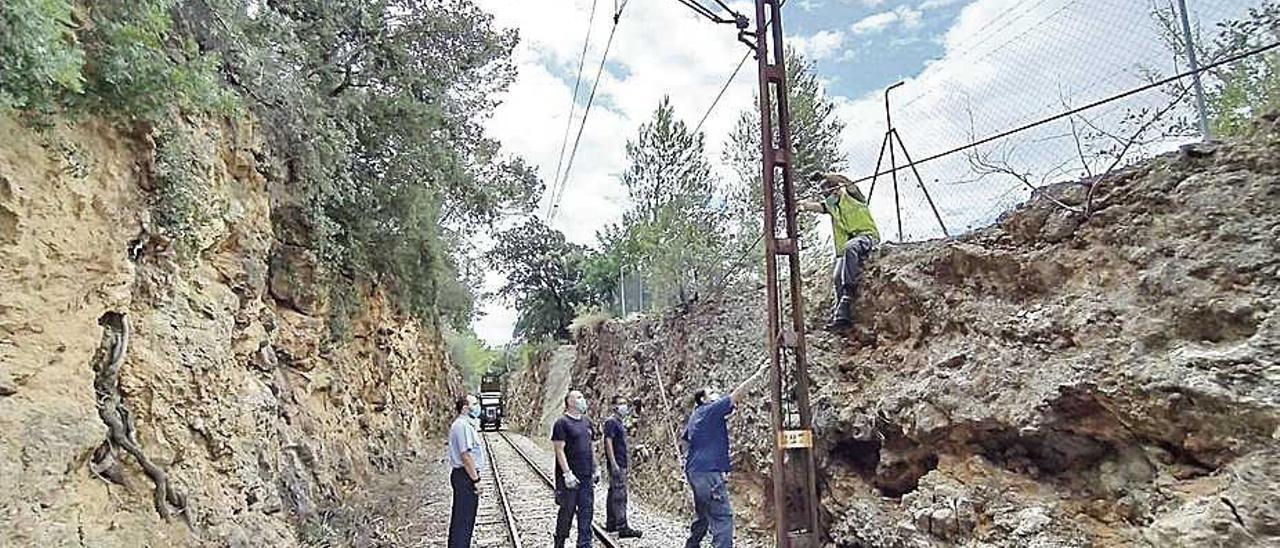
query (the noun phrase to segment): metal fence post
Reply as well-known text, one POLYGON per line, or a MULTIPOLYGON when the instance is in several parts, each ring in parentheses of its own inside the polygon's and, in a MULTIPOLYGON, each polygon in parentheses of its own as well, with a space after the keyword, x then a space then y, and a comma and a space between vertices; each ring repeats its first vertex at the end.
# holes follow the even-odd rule
POLYGON ((1197 57, 1195 44, 1191 30, 1189 13, 1186 4, 1186 0, 1178 0, 1182 30, 1186 47, 1190 71, 1195 72, 1192 76, 1199 118, 1199 123, 1202 139, 1206 141, 1212 138, 1210 130, 1205 97, 1199 70, 1199 65, 1197 57))
POLYGON ((624 271, 624 267, 620 265, 619 270, 619 290, 621 301, 621 312, 620 317, 626 318, 626 289, 624 271))

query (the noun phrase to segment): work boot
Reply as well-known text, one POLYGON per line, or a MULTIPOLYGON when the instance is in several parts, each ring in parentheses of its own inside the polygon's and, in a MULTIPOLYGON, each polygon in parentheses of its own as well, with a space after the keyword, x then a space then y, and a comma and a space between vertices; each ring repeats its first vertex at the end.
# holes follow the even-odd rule
POLYGON ((554 539, 554 548, 565 548, 567 537, 561 538, 563 537, 558 537, 554 539))
POLYGON ((617 532, 619 529, 617 525, 612 523, 606 523, 604 526, 604 530, 610 533, 617 532))
POLYGON ((638 530, 628 527, 624 527, 619 530, 618 538, 642 538, 642 532, 638 530))
POLYGON ((837 302, 834 308, 831 321, 826 326, 828 330, 842 330, 850 327, 852 323, 851 316, 851 311, 853 303, 853 299, 843 295, 837 302))

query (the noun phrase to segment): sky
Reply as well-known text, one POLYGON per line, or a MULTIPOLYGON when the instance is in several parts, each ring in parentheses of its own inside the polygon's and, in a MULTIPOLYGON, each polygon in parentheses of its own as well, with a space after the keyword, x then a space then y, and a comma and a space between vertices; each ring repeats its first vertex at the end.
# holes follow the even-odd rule
MULTIPOLYGON (((907 82, 893 93, 895 124, 906 150, 915 160, 983 136, 1138 85, 1146 73, 1174 74, 1186 68, 1163 44, 1150 13, 1154 0, 789 0, 783 11, 785 39, 809 58, 846 126, 843 138, 852 176, 873 173, 885 133, 883 89, 898 81, 907 82)), ((626 166, 624 146, 665 96, 670 96, 677 115, 693 126, 702 117, 746 50, 731 25, 715 25, 675 0, 629 0, 614 29, 615 0, 595 0, 595 16, 591 18, 592 0, 477 0, 499 27, 517 29, 521 38, 514 57, 520 73, 488 120, 486 129, 510 151, 533 163, 549 186, 569 153, 561 155, 578 65, 590 19, 591 36, 571 130, 576 133, 606 40, 615 31, 603 74, 552 224, 574 242, 594 245, 596 231, 621 218, 628 201, 617 175, 626 166)), ((904 241, 943 236, 921 187, 928 190, 951 234, 991 223, 998 214, 1028 195, 1021 180, 974 170, 969 159, 959 155, 921 166, 920 184, 903 172, 899 183, 904 241)), ((1061 142, 1070 132, 1064 121, 978 151, 1028 175, 1037 183, 1084 174, 1084 167, 1071 165, 1075 144, 1061 142)), ((718 160, 730 128, 742 109, 753 108, 754 62, 749 61, 704 123, 710 160, 718 160)), ((494 345, 509 341, 516 314, 510 303, 487 299, 472 327, 481 338, 494 345)), ((1216 20, 1238 14, 1257 0, 1188 0, 1198 29, 1209 35, 1216 20)), ((888 239, 898 239, 892 181, 878 182, 870 205, 888 239)), ((1150 94, 1091 113, 1093 122, 1105 129, 1123 128, 1125 110, 1158 104, 1159 97, 1150 94)), ((500 271, 489 272, 484 284, 491 292, 503 282, 500 271)), ((751 2, 725 2, 752 18, 751 2)), ((713 0, 701 2, 718 10, 713 0)))

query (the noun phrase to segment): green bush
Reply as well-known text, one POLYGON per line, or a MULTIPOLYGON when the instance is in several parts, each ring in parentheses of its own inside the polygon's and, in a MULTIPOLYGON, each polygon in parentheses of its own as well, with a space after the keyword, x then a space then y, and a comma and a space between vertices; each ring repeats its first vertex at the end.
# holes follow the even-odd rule
POLYGON ((65 0, 7 0, 0 3, 0 112, 7 110, 19 110, 46 113, 55 109, 65 94, 82 92, 84 85, 84 79, 81 72, 85 62, 84 53, 77 45, 72 30, 72 2, 65 0))
POLYGON ((193 41, 174 32, 171 14, 178 2, 171 0, 118 0, 97 2, 83 12, 75 11, 72 3, 64 0, 16 0, 0 3, 0 109, 45 116, 63 113, 73 116, 85 111, 108 116, 157 122, 177 109, 191 113, 229 113, 240 104, 218 76, 218 58, 200 53, 193 41), (91 20, 79 25, 80 13, 87 13, 91 20))
POLYGON ((154 131, 156 147, 154 191, 152 197, 153 221, 173 240, 180 259, 191 259, 208 244, 201 238, 209 236, 211 227, 223 217, 227 206, 214 190, 212 183, 213 167, 210 162, 216 157, 214 140, 211 136, 194 132, 191 128, 171 122, 158 124, 154 131))
POLYGON ((218 62, 216 56, 200 54, 193 40, 175 34, 170 13, 176 3, 172 0, 136 0, 102 3, 94 12, 95 24, 86 35, 86 44, 91 54, 85 66, 87 77, 86 94, 79 99, 95 111, 152 121, 159 120, 176 110, 192 113, 231 113, 237 106, 235 95, 226 88, 217 72, 218 62))

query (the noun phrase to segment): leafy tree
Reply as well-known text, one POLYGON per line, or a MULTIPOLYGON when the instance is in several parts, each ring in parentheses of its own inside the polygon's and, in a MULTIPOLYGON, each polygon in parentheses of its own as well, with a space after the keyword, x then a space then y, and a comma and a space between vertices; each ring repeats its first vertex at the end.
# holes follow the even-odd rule
POLYGON ((231 112, 238 104, 234 95, 221 85, 215 58, 202 52, 185 36, 174 31, 171 14, 179 0, 103 0, 82 8, 66 0, 16 0, 0 3, 0 111, 13 109, 23 113, 45 116, 62 112, 72 116, 88 111, 130 121, 159 121, 172 109, 179 108, 192 113, 231 112))
POLYGON ((482 376, 491 370, 499 360, 502 352, 492 349, 471 330, 467 329, 462 331, 446 330, 444 337, 450 362, 458 369, 463 378, 464 386, 473 389, 477 387, 482 376))
POLYGON ((68 0, 11 0, 0 4, 0 110, 19 109, 46 111, 52 108, 62 94, 82 92, 84 84, 83 69, 85 55, 83 50, 68 44, 72 31, 72 3, 68 0))
MULTIPOLYGON (((1270 52, 1249 57, 1228 66, 1218 76, 1222 83, 1211 90, 1209 103, 1214 135, 1235 135, 1246 131, 1252 118, 1266 110, 1280 109, 1280 53, 1270 52)), ((1210 53, 1220 58, 1245 52, 1280 40, 1280 3, 1272 0, 1250 9, 1247 18, 1224 23, 1210 53)))
MULTIPOLYGON (((848 165, 841 150, 841 133, 846 125, 835 114, 835 104, 828 98, 817 76, 814 65, 793 49, 786 50, 787 94, 791 117, 791 134, 794 151, 793 175, 797 178, 797 191, 802 194, 812 192, 812 185, 805 177, 814 171, 838 171, 848 165)), ((759 110, 753 106, 742 111, 731 131, 729 145, 725 148, 724 159, 736 174, 735 189, 742 189, 741 196, 750 199, 754 211, 759 211, 762 191, 760 181, 761 159, 759 110)))
MULTIPOLYGON (((1280 54, 1270 50, 1205 72, 1202 77, 1212 132, 1216 137, 1237 135, 1247 130, 1253 117, 1265 111, 1280 108, 1280 54)), ((1197 55, 1204 65, 1276 42, 1280 37, 1280 1, 1268 0, 1250 9, 1244 18, 1219 22, 1217 34, 1212 40, 1196 39, 1197 55)), ((1186 57, 1187 46, 1176 7, 1157 4, 1153 12, 1165 44, 1180 60, 1186 57)), ((1190 133, 1189 113, 1193 112, 1194 97, 1187 88, 1191 84, 1188 80, 1173 83, 1165 93, 1182 100, 1184 115, 1176 119, 1167 133, 1190 133)), ((1148 78, 1160 78, 1159 71, 1147 68, 1148 78)))
POLYGON ((535 340, 544 337, 568 339, 570 325, 579 307, 590 303, 590 296, 584 283, 583 265, 588 250, 584 247, 567 241, 562 233, 549 227, 537 218, 531 217, 524 223, 499 234, 497 244, 489 256, 496 266, 507 271, 507 282, 498 292, 499 297, 513 300, 519 312, 513 335, 524 340, 535 340))
POLYGON ((626 151, 630 164, 621 177, 632 204, 620 225, 607 228, 599 236, 607 255, 616 257, 631 270, 643 272, 656 298, 670 302, 686 303, 721 276, 725 263, 723 229, 725 213, 715 194, 715 183, 704 150, 703 135, 693 133, 684 122, 677 119, 668 98, 663 98, 650 121, 641 126, 635 139, 628 142, 626 151))
POLYGON ((583 261, 583 289, 586 293, 588 304, 598 306, 616 313, 620 311, 619 288, 619 274, 624 264, 621 253, 606 246, 603 251, 590 251, 583 261))
POLYGON ((436 311, 462 326, 472 313, 473 290, 459 283, 462 244, 504 216, 533 209, 543 185, 521 160, 502 156, 499 143, 485 136, 481 121, 496 106, 492 97, 511 83, 515 73, 510 58, 516 39, 513 33, 494 30, 491 17, 468 0, 298 0, 261 3, 244 0, 219 0, 209 8, 189 7, 182 16, 204 47, 220 51, 230 82, 248 97, 251 108, 267 123, 279 155, 289 159, 288 176, 309 208, 316 235, 315 246, 339 281, 379 283, 391 286, 407 308, 423 318, 436 311))
MULTIPOLYGON (((786 52, 787 94, 791 117, 792 144, 794 149, 793 176, 798 196, 812 195, 816 190, 806 177, 814 171, 838 171, 848 166, 841 148, 841 135, 845 125, 836 115, 834 102, 827 97, 813 65, 795 50, 789 48, 786 52)), ((762 246, 760 239, 763 198, 759 110, 752 107, 742 110, 732 130, 722 158, 736 176, 727 186, 728 202, 732 221, 730 227, 740 246, 732 253, 738 257, 758 257, 762 246)), ((801 230, 808 231, 816 222, 812 217, 801 216, 801 230)), ((760 265, 759 260, 749 264, 760 265)))

